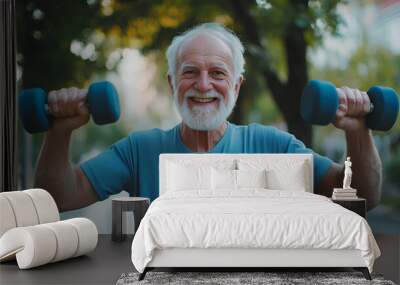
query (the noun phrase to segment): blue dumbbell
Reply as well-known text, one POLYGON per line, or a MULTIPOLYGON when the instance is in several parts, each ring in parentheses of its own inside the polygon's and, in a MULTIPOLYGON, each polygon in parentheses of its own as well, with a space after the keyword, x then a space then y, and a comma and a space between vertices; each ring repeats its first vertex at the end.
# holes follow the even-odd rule
MULTIPOLYGON (((336 87, 331 83, 326 81, 310 80, 305 87, 303 93, 301 100, 301 115, 306 122, 312 124, 325 125, 334 122, 339 103, 336 87)), ((386 131, 390 129, 395 124, 399 111, 399 101, 397 93, 391 88, 379 86, 372 86, 367 92, 371 103, 371 107, 366 119, 367 127, 373 130, 386 131)))
MULTIPOLYGON (((32 88, 34 89, 24 90, 20 93, 18 103, 19 107, 19 111, 24 128, 31 133, 35 133, 47 131, 50 128, 52 117, 48 110, 47 97, 44 90, 40 88, 32 88)), ((104 81, 102 82, 97 82, 90 85, 86 98, 86 103, 94 121, 96 124, 101 125, 116 122, 120 116, 120 108, 118 95, 113 85, 109 82, 104 81)))

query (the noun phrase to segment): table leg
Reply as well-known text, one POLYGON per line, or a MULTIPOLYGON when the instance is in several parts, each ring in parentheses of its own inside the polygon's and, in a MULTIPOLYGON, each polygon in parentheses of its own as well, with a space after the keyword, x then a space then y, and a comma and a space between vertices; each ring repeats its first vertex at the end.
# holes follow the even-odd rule
POLYGON ((125 234, 123 234, 124 226, 125 222, 125 218, 123 214, 122 204, 117 202, 118 201, 112 201, 112 240, 115 241, 123 241, 125 238, 125 234))
POLYGON ((135 234, 139 226, 140 222, 144 216, 149 206, 149 203, 141 203, 137 205, 133 211, 134 219, 134 233, 132 234, 135 234))

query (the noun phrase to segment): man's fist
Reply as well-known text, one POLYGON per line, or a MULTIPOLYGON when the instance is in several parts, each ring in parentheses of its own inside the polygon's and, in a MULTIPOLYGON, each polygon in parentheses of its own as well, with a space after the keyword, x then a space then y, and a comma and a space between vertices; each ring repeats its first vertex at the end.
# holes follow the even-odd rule
POLYGON ((364 129, 366 129, 366 115, 369 113, 371 104, 367 93, 356 89, 352 89, 348 87, 344 87, 340 88, 337 88, 337 93, 339 97, 339 105, 338 109, 336 113, 336 118, 334 124, 336 127, 342 129, 346 131, 354 131, 364 129))
POLYGON ((80 127, 88 122, 90 117, 88 108, 85 104, 87 90, 79 89, 75 87, 70 88, 65 88, 58 90, 50 91, 48 95, 48 101, 49 111, 53 118, 53 122, 51 126, 50 130, 60 131, 71 131, 80 127))

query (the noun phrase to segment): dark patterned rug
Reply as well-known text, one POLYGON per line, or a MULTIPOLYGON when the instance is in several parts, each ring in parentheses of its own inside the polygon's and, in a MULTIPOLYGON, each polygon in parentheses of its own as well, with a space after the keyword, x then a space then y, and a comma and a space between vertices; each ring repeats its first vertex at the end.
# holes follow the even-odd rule
POLYGON ((380 284, 395 285, 395 282, 384 280, 383 275, 371 274, 372 281, 366 280, 361 272, 159 272, 151 271, 146 274, 145 280, 138 281, 139 273, 132 273, 122 274, 116 285, 151 284, 155 284, 159 285, 168 284, 176 285, 197 284, 221 284, 225 285, 240 284, 277 284, 281 285, 314 284, 342 285, 349 284, 380 284))

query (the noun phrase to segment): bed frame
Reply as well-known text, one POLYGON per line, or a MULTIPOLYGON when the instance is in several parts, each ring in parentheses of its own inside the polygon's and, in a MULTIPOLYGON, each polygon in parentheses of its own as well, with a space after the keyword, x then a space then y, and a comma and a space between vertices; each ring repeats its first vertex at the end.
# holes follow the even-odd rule
MULTIPOLYGON (((367 280, 371 280, 370 274, 363 259, 362 259, 360 250, 300 249, 279 249, 229 248, 212 248, 208 249, 188 248, 171 248, 167 249, 157 249, 154 253, 153 259, 139 276, 139 280, 143 280, 147 272, 156 268, 180 268, 191 269, 195 268, 212 269, 228 268, 237 271, 251 271, 255 269, 286 268, 338 268, 349 267, 362 272, 364 276, 367 280)), ((160 183, 160 195, 165 192, 166 170, 166 165, 168 161, 181 160, 209 160, 211 164, 213 160, 220 159, 227 159, 250 158, 255 156, 267 159, 281 159, 304 160, 309 164, 309 169, 308 173, 309 177, 306 191, 313 193, 313 160, 311 154, 161 154, 159 163, 160 183)))
POLYGON ((240 249, 236 248, 218 249, 194 249, 172 248, 170 249, 156 250, 152 260, 145 269, 139 276, 139 280, 143 279, 148 271, 158 268, 202 268, 208 270, 214 268, 229 268, 238 271, 251 271, 257 269, 285 268, 289 270, 289 268, 326 268, 349 267, 362 272, 367 281, 372 279, 359 250, 296 249, 240 249))

